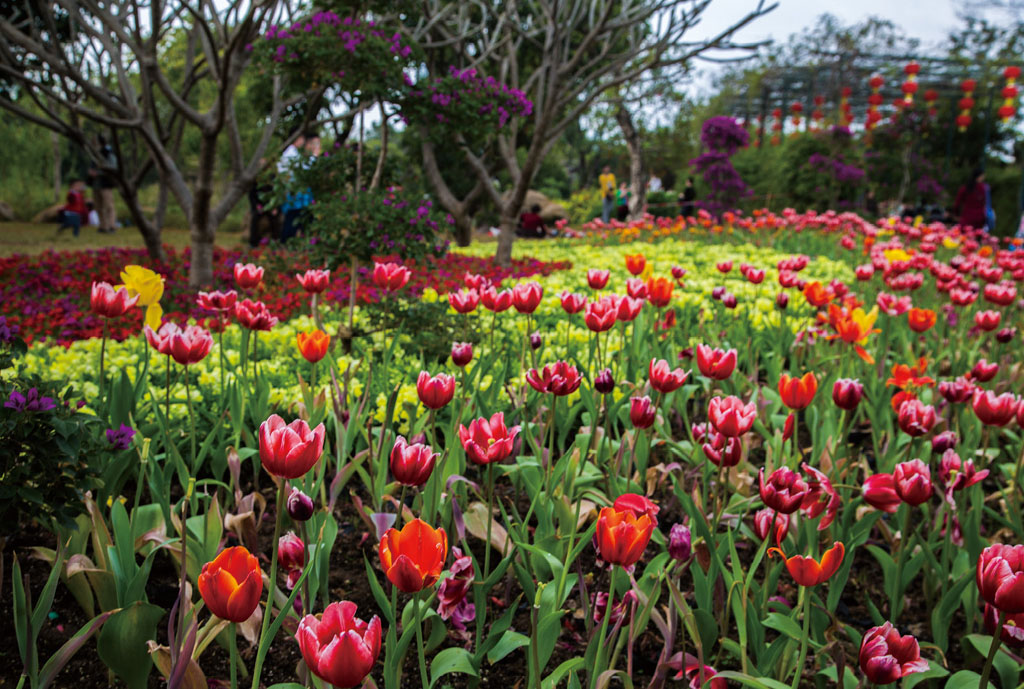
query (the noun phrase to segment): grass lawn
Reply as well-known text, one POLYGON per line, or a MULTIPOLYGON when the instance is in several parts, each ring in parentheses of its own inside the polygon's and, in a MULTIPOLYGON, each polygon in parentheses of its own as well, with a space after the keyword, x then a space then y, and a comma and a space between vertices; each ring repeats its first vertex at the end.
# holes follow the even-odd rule
MULTIPOLYGON (((78 237, 73 237, 69 229, 57 236, 55 223, 2 222, 0 226, 0 256, 7 256, 15 254, 37 254, 47 250, 76 250, 99 249, 111 247, 145 247, 142 238, 136 227, 119 228, 114 234, 100 234, 95 227, 83 227, 78 237)), ((163 243, 178 248, 189 246, 189 230, 165 228, 163 232, 163 243)), ((226 248, 233 248, 239 245, 243 239, 239 233, 218 233, 217 245, 226 248)))

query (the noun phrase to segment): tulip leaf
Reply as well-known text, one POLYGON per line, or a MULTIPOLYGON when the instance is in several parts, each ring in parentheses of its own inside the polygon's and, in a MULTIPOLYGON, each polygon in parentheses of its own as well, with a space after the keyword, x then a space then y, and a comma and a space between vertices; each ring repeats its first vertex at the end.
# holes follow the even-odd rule
POLYGON ((903 678, 902 683, 902 689, 912 689, 920 683, 926 680, 944 677, 949 675, 949 671, 934 661, 928 660, 929 669, 923 672, 916 673, 903 678))
POLYGON ((931 626, 935 643, 944 653, 947 649, 948 645, 949 623, 956 609, 960 604, 962 594, 966 587, 975 581, 974 571, 968 571, 963 574, 956 583, 947 589, 938 605, 932 609, 931 626))
MULTIPOLYGON (((1006 652, 997 652, 993 664, 1000 677, 1002 687, 1017 687, 1020 667, 1006 652)), ((964 637, 964 644, 968 644, 984 657, 989 653, 993 637, 979 634, 971 634, 964 637)), ((1004 645, 1000 651, 1005 651, 1004 645)))
POLYGON ((108 619, 99 636, 97 644, 98 655, 111 671, 121 678, 130 689, 145 689, 150 672, 153 666, 147 645, 147 640, 156 638, 156 626, 166 613, 163 609, 155 605, 140 601, 123 609, 108 619))
POLYGON ((448 674, 457 673, 478 677, 478 673, 473 665, 472 656, 468 651, 460 647, 451 647, 443 650, 436 655, 431 662, 431 675, 430 686, 433 687, 441 677, 448 674))
POLYGON ((305 687, 301 684, 293 682, 286 683, 278 683, 270 686, 268 689, 305 689, 305 687))
POLYGON ((734 680, 745 686, 753 687, 756 689, 789 689, 788 685, 776 680, 768 678, 756 678, 741 672, 733 671, 722 671, 716 673, 715 678, 730 679, 734 680))
POLYGON ((506 630, 497 643, 487 654, 488 663, 494 664, 503 659, 511 653, 520 648, 529 645, 530 641, 529 637, 513 630, 506 630))
MULTIPOLYGON (((943 689, 979 689, 981 678, 979 674, 968 670, 962 670, 949 677, 943 689)), ((989 687, 993 686, 989 682, 989 687)))
MULTIPOLYGON (((853 672, 852 668, 847 664, 844 668, 842 689, 856 689, 858 682, 856 677, 853 672)), ((830 680, 834 683, 837 683, 837 667, 833 665, 826 668, 817 674, 830 680)))
MULTIPOLYGON (((803 634, 802 630, 799 624, 793 619, 776 612, 770 612, 762 622, 765 627, 771 628, 796 641, 800 640, 803 634)), ((813 639, 809 639, 810 644, 817 647, 813 639)))
POLYGON ((368 559, 364 555, 364 563, 370 588, 378 607, 391 628, 395 623, 394 619, 395 612, 392 608, 391 603, 380 584, 376 574, 370 564, 368 559))
POLYGON ((543 680, 542 685, 542 689, 553 689, 558 686, 562 679, 565 675, 578 669, 585 664, 585 660, 581 657, 575 657, 561 663, 554 671, 543 680))

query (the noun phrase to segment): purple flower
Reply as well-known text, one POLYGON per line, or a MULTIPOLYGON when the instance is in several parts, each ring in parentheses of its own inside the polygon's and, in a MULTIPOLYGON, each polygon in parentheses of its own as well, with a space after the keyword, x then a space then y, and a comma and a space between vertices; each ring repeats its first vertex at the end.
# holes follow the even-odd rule
POLYGON ((122 423, 118 429, 106 429, 106 438, 114 450, 125 450, 130 447, 132 439, 136 432, 133 428, 122 423))
POLYGON ((33 387, 24 394, 13 388, 8 398, 3 407, 12 409, 19 412, 34 411, 46 411, 54 409, 56 406, 55 402, 52 398, 44 396, 40 396, 38 389, 33 387))

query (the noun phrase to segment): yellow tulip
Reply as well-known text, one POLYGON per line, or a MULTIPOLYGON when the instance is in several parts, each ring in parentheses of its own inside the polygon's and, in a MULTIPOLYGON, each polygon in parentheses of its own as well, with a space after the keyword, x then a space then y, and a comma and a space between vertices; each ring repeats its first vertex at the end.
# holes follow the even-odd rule
POLYGON ((163 311, 159 303, 164 291, 164 278, 156 272, 139 265, 127 265, 120 274, 121 279, 131 296, 139 295, 138 305, 146 307, 145 324, 156 330, 160 327, 163 311))

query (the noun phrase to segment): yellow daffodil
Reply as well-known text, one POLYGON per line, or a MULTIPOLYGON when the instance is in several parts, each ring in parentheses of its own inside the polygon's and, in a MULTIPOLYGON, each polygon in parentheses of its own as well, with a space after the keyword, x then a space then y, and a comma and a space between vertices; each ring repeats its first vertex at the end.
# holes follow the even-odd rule
POLYGON ((943 238, 942 242, 943 246, 947 249, 953 249, 960 245, 960 240, 948 236, 943 238))
POLYGON ((163 311, 159 303, 164 291, 164 278, 156 272, 139 265, 127 265, 120 274, 123 286, 127 288, 131 296, 139 295, 138 305, 146 307, 145 324, 154 329, 158 329, 161 323, 163 311))
POLYGON ((884 251, 885 258, 890 262, 910 260, 911 254, 902 249, 895 248, 897 249, 889 249, 884 251))

